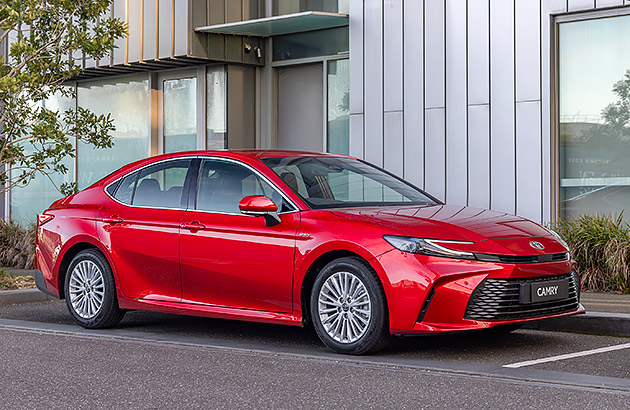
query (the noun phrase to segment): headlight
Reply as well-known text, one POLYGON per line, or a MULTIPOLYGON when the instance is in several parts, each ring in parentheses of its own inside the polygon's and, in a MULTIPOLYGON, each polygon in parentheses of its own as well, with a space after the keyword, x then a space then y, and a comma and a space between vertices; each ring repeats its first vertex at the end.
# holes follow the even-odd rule
POLYGON ((463 259, 469 259, 474 260, 476 259, 473 253, 453 250, 441 245, 442 244, 454 243, 465 244, 472 244, 472 242, 453 241, 407 237, 388 235, 382 237, 395 248, 404 252, 427 255, 463 259))
POLYGON ((570 253, 570 249, 569 246, 563 238, 557 233, 553 230, 548 228, 547 229, 570 253))

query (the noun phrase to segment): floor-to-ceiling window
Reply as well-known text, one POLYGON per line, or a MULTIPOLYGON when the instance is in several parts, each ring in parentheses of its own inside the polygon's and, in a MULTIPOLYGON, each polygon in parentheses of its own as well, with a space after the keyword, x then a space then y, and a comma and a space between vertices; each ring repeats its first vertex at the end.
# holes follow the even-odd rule
MULTIPOLYGON (((12 220, 20 223, 25 226, 35 222, 37 214, 47 207, 53 202, 61 196, 58 190, 63 183, 74 182, 74 159, 70 157, 66 157, 63 161, 63 165, 68 169, 66 174, 57 173, 51 170, 36 174, 34 179, 24 186, 18 186, 12 189, 10 195, 10 213, 12 220)), ((43 106, 47 109, 58 112, 60 114, 75 107, 75 99, 63 96, 59 92, 43 102, 43 106)), ((29 143, 24 144, 25 155, 28 155, 37 151, 40 147, 38 143, 29 143)), ((12 172, 14 178, 19 176, 20 171, 16 170, 12 172)))
POLYGON ((79 105, 90 110, 99 115, 111 113, 116 129, 112 134, 115 146, 107 149, 97 149, 83 142, 78 142, 77 159, 77 176, 78 188, 82 189, 102 178, 123 165, 148 156, 150 139, 149 106, 149 92, 148 75, 146 73, 131 76, 107 78, 103 80, 80 82, 77 88, 77 100, 79 105))
POLYGON ((559 216, 563 219, 575 218, 582 214, 618 214, 625 210, 625 219, 630 221, 630 46, 630 15, 575 21, 566 21, 558 24, 558 60, 559 177, 559 216))

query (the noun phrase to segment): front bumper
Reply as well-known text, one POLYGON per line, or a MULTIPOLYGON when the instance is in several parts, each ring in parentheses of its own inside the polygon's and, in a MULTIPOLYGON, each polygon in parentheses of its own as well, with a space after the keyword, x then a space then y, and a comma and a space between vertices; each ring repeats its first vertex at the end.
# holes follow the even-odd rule
POLYGON ((567 260, 543 263, 519 264, 509 264, 451 259, 410 254, 394 250, 378 257, 380 276, 385 278, 384 285, 389 308, 390 328, 391 334, 410 334, 468 330, 489 328, 498 325, 510 324, 576 314, 585 313, 583 306, 579 304, 579 278, 574 274, 571 262, 567 260), (520 283, 535 280, 551 280, 568 275, 572 278, 576 278, 571 300, 565 300, 543 306, 518 306, 518 293, 516 305, 505 307, 506 302, 492 297, 485 312, 482 305, 470 303, 476 309, 469 309, 469 301, 479 299, 479 291, 488 283, 487 279, 494 283, 520 283), (493 316, 498 310, 499 314, 493 316))

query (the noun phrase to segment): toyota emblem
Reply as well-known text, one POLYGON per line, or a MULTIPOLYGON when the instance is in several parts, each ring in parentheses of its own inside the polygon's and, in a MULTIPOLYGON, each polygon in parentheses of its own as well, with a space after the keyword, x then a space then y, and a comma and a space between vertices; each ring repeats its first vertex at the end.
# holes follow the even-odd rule
POLYGON ((539 250, 544 250, 545 248, 545 247, 542 243, 535 241, 530 241, 529 244, 532 248, 539 250))

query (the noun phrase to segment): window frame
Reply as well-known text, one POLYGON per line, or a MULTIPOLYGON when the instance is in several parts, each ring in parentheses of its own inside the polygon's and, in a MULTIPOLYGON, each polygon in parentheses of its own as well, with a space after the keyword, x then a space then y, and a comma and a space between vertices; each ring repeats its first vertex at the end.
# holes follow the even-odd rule
POLYGON ((180 199, 180 204, 185 201, 189 205, 189 189, 186 184, 190 183, 190 174, 196 171, 195 166, 196 166, 195 161, 199 156, 181 156, 177 157, 169 158, 149 163, 126 173, 104 187, 104 191, 107 196, 115 202, 126 207, 148 209, 179 210, 187 210, 189 207, 169 207, 149 206, 128 204, 121 201, 114 197, 120 187, 119 184, 124 178, 135 173, 136 175, 132 196, 132 203, 135 196, 135 191, 137 187, 138 178, 141 172, 147 168, 157 165, 178 160, 190 160, 190 164, 186 175, 182 192, 180 199), (114 184, 118 185, 112 194, 109 193, 108 189, 114 184))
POLYGON ((550 134, 551 144, 550 189, 551 211, 551 222, 555 223, 561 221, 560 214, 560 125, 560 88, 559 76, 560 72, 560 53, 559 32, 561 24, 566 23, 626 16, 630 15, 630 7, 616 7, 604 9, 566 14, 552 15, 552 28, 550 31, 551 54, 550 52, 551 62, 550 84, 551 92, 550 134))

